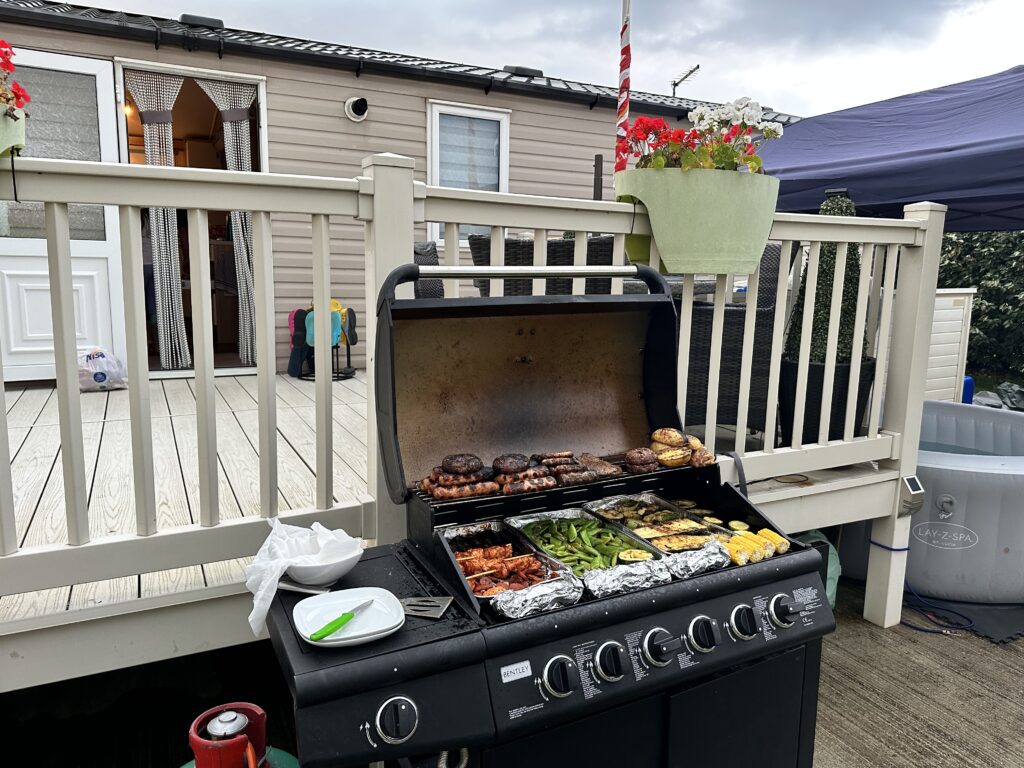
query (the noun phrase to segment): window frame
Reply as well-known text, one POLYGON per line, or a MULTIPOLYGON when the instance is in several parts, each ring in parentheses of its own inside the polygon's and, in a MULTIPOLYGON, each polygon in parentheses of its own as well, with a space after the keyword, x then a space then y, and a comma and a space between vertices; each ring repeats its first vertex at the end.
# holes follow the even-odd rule
MULTIPOLYGON (((439 100, 427 100, 427 185, 432 186, 439 186, 440 174, 440 154, 439 149, 440 129, 439 124, 441 114, 462 116, 495 121, 499 123, 499 151, 498 192, 509 192, 510 156, 509 150, 510 140, 509 132, 512 111, 508 109, 439 100)), ((438 222, 430 222, 428 228, 428 237, 440 246, 444 245, 443 230, 438 222)), ((460 245, 468 248, 468 241, 460 237, 460 245)))

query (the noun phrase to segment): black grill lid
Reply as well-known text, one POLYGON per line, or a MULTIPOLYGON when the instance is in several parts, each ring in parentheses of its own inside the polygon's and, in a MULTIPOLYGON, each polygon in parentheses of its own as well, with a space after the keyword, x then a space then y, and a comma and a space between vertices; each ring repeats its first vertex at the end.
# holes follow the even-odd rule
MULTIPOLYGON (((662 277, 646 267, 574 270, 577 275, 641 277, 651 289, 650 295, 550 296, 412 300, 395 298, 395 286, 422 277, 480 277, 482 272, 406 265, 389 275, 378 302, 376 350, 377 425, 384 470, 394 502, 405 501, 409 486, 428 474, 447 454, 467 452, 479 455, 486 464, 502 453, 571 450, 606 455, 647 444, 652 428, 680 425, 676 403, 677 320, 669 289, 662 277)), ((508 277, 565 277, 567 269, 495 268, 508 277)))

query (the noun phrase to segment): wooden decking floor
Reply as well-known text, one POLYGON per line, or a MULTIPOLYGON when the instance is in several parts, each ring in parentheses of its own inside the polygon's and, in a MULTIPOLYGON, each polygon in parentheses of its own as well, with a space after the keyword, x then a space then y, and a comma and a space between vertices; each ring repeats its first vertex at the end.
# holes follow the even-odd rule
MULTIPOLYGON (((5 394, 18 538, 23 548, 67 542, 56 391, 50 386, 7 384, 5 394)), ((135 531, 128 390, 82 394, 83 430, 92 539, 135 531)), ((191 378, 150 381, 158 523, 162 528, 197 522, 199 495, 196 406, 191 378)), ((4 621, 241 581, 245 560, 233 560, 0 597, 0 621, 4 621)), ((220 512, 222 519, 259 514, 257 386, 256 376, 216 377, 220 512)), ((315 409, 312 383, 279 375, 277 382, 279 509, 312 507, 315 489, 315 409)), ((366 389, 363 371, 355 378, 333 384, 334 493, 338 501, 352 500, 366 492, 366 389)))

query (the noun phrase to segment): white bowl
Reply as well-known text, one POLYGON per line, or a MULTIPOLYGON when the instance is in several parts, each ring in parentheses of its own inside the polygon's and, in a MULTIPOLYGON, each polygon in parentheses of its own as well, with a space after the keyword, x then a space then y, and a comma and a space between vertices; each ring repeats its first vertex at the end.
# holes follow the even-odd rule
POLYGON ((346 552, 338 558, 330 562, 311 564, 307 565, 295 564, 290 565, 286 572, 288 577, 297 582, 313 586, 322 586, 332 584, 349 572, 361 558, 364 551, 357 540, 352 539, 352 550, 346 552))

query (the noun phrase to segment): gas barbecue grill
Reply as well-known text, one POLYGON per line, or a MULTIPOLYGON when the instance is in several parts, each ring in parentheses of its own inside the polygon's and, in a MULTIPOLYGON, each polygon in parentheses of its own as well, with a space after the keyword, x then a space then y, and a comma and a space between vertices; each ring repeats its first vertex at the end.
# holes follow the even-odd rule
POLYGON ((524 514, 574 508, 615 495, 654 493, 666 499, 686 497, 707 509, 774 527, 742 494, 721 480, 718 467, 665 469, 515 496, 488 496, 438 502, 414 486, 447 453, 472 452, 486 459, 506 452, 587 451, 613 459, 625 449, 647 443, 652 428, 680 425, 676 404, 676 320, 669 289, 660 275, 644 267, 569 269, 490 268, 492 277, 638 277, 649 285, 650 295, 396 300, 395 286, 422 277, 479 277, 481 271, 407 266, 392 273, 381 292, 378 313, 376 401, 381 457, 391 497, 407 506, 408 539, 372 550, 335 588, 380 585, 403 597, 452 595, 456 600, 440 620, 409 616, 400 632, 368 645, 335 649, 313 648, 298 638, 290 613, 301 596, 280 592, 270 613, 271 636, 294 695, 299 758, 304 766, 344 766, 402 759, 401 765, 436 765, 439 751, 449 751, 448 764, 501 768, 516 766, 652 766, 717 765, 811 766, 822 637, 835 627, 822 587, 820 555, 793 541, 787 554, 602 598, 585 593, 578 603, 518 618, 504 617, 473 595, 444 540, 445 530, 524 514))

